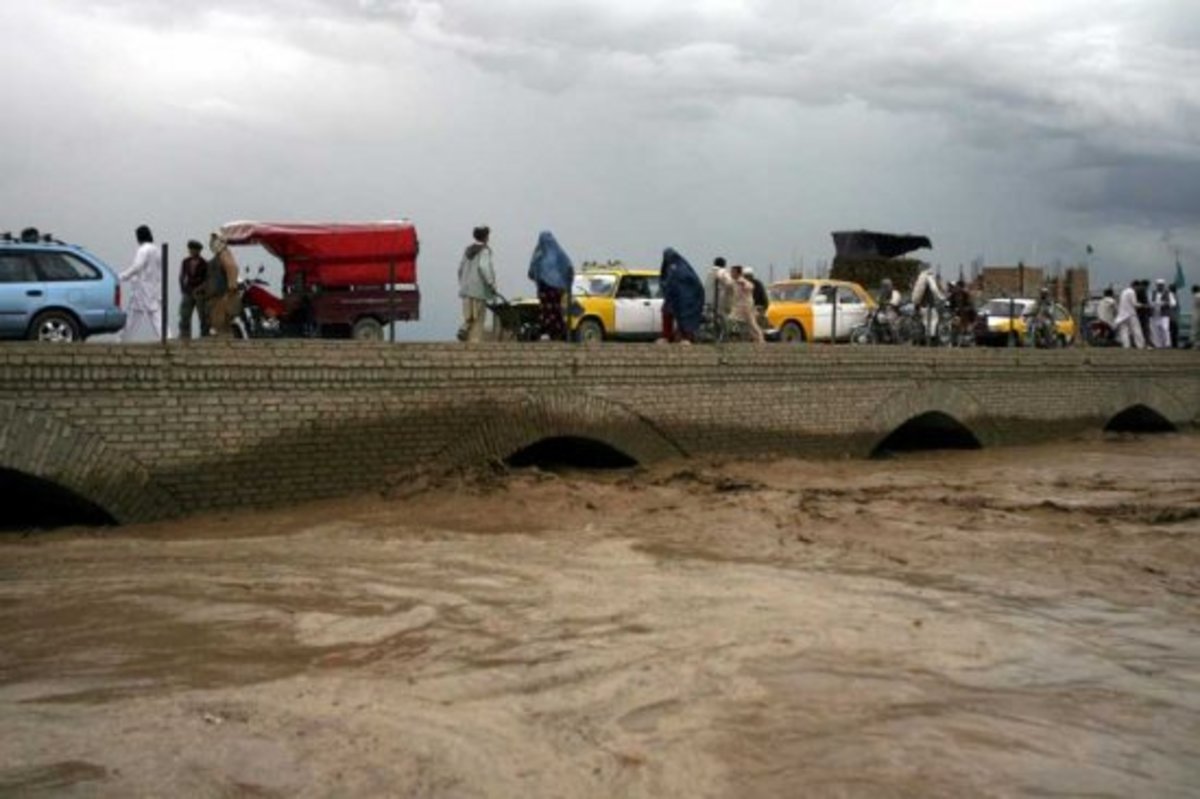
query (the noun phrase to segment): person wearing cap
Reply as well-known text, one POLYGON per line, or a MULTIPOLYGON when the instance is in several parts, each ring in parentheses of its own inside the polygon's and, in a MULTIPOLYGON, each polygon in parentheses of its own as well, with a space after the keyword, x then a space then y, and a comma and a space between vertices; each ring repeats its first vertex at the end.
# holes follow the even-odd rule
POLYGON ((764 318, 769 305, 769 296, 766 288, 762 281, 757 278, 752 267, 747 266, 743 268, 743 277, 752 284, 753 292, 753 304, 759 316, 764 318))
POLYGON ((126 342, 142 339, 157 340, 161 335, 162 315, 161 293, 162 289, 162 263, 159 249, 155 246, 151 229, 146 225, 141 225, 134 231, 138 246, 133 263, 120 274, 120 279, 126 286, 128 320, 121 337, 126 342), (142 328, 147 328, 147 336, 142 335, 142 328))
POLYGON ((1171 348, 1170 327, 1170 312, 1176 305, 1175 297, 1167 290, 1166 281, 1160 278, 1156 280, 1154 289, 1150 295, 1150 344, 1156 349, 1167 349, 1171 348))
POLYGON ((463 305, 463 321, 458 332, 459 341, 480 342, 484 339, 487 305, 498 297, 491 250, 489 246, 490 229, 484 225, 473 229, 473 242, 466 249, 460 263, 458 272, 459 292, 463 305))
POLYGON ((210 241, 210 247, 213 257, 206 270, 207 274, 206 292, 209 304, 209 320, 211 336, 219 337, 233 337, 233 322, 241 311, 238 305, 238 265, 224 237, 218 232, 213 232, 210 241))
POLYGON ((181 295, 179 310, 179 339, 188 341, 192 336, 192 318, 194 312, 198 318, 201 335, 207 335, 209 320, 207 297, 205 290, 207 279, 207 262, 201 255, 204 246, 198 241, 190 240, 187 246, 189 255, 183 259, 180 266, 179 283, 181 295))

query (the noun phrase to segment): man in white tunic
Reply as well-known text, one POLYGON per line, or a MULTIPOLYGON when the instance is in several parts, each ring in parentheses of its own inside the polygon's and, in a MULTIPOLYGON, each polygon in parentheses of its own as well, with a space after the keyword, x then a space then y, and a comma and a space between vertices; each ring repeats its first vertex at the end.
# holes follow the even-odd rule
POLYGON ((137 228, 135 233, 138 245, 133 264, 119 275, 124 286, 123 293, 126 299, 127 321, 122 333, 122 342, 156 340, 161 336, 162 322, 161 312, 162 270, 161 256, 154 242, 152 232, 148 226, 142 225, 137 228))
POLYGON ((1131 285, 1123 289, 1118 300, 1116 323, 1116 329, 1117 337, 1122 347, 1127 348, 1132 346, 1141 349, 1145 347, 1145 341, 1137 312, 1137 304, 1135 288, 1131 285))
POLYGON ((945 301, 945 295, 938 283, 938 279, 932 266, 928 266, 918 274, 914 282, 911 297, 911 301, 925 323, 930 341, 934 338, 934 333, 937 329, 940 319, 938 310, 945 301))
POLYGON ((1167 288, 1165 280, 1160 278, 1156 282, 1155 288, 1150 297, 1151 313, 1150 328, 1152 346, 1157 349, 1171 349, 1170 322, 1171 310, 1176 307, 1176 300, 1174 296, 1167 288))

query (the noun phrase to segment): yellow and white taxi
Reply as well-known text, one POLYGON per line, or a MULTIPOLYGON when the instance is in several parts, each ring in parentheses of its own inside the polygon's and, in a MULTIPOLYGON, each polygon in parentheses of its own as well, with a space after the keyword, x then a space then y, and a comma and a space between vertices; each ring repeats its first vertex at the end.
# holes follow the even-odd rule
POLYGON ((771 326, 779 331, 779 339, 784 342, 849 340, 851 331, 866 322, 868 314, 876 305, 874 299, 857 283, 847 281, 819 279, 793 279, 773 283, 768 290, 770 302, 766 315, 771 326))
MULTIPOLYGON (((1027 343, 1029 321, 1037 303, 1034 298, 1016 298, 1010 299, 998 298, 987 301, 978 312, 975 330, 975 341, 983 345, 1004 346, 1012 339, 1013 344, 1021 346, 1027 343)), ((1056 333, 1054 344, 1065 347, 1076 339, 1076 323, 1069 311, 1062 304, 1054 303, 1051 309, 1056 333)))
POLYGON ((586 342, 608 340, 653 340, 660 336, 663 295, 658 271, 620 267, 590 268, 576 275, 572 289, 570 316, 570 328, 578 340, 586 342))

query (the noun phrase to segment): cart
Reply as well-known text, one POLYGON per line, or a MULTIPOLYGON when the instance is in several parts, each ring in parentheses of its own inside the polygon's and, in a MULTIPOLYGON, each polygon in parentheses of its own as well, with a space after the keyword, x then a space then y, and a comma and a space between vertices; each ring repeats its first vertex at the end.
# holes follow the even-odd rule
POLYGON ((242 281, 242 334, 251 337, 300 336, 381 340, 386 326, 395 322, 418 320, 420 301, 416 266, 419 244, 415 227, 408 220, 355 223, 271 223, 240 221, 223 225, 218 232, 231 246, 260 245, 283 263, 282 296, 272 293, 262 280, 242 281))

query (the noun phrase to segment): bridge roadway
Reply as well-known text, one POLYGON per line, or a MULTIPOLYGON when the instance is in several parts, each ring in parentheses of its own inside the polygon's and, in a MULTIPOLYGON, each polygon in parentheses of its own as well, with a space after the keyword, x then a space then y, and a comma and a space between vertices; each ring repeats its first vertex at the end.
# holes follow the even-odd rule
POLYGON ((57 346, 19 343, 0 347, 0 477, 0 485, 48 484, 117 522, 148 520, 228 507, 276 505, 401 485, 422 471, 522 456, 623 456, 640 463, 681 456, 866 456, 891 443, 998 445, 1067 436, 1108 427, 1192 429, 1200 415, 1200 353, 1182 352, 970 350, 736 345, 712 346, 513 344, 364 344, 356 342, 203 342, 187 344, 57 346))

